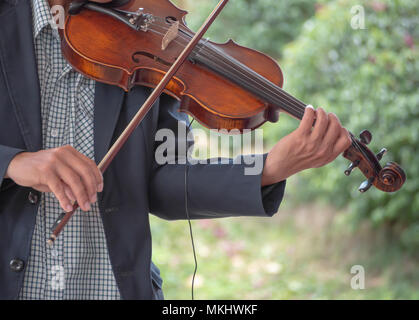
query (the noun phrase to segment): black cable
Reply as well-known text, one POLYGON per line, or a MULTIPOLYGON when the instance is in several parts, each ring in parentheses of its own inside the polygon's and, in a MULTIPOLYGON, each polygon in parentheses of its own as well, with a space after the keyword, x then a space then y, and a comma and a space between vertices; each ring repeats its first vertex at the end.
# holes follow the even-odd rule
POLYGON ((188 143, 187 145, 188 139, 188 134, 194 119, 192 119, 186 131, 186 153, 185 176, 185 208, 186 214, 188 221, 192 248, 193 252, 194 262, 194 270, 192 279, 191 290, 191 296, 193 301, 194 299, 194 287, 195 279, 198 267, 196 252, 193 234, 192 226, 190 217, 189 213, 188 202, 188 171, 189 167, 188 156, 188 143))

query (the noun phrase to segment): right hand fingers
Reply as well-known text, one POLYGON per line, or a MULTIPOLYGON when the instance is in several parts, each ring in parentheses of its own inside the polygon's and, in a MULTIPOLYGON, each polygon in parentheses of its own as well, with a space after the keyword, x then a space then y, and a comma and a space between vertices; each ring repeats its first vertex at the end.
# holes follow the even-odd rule
POLYGON ((77 199, 76 198, 71 190, 71 188, 67 185, 65 185, 65 192, 67 196, 72 202, 74 205, 74 203, 77 199))
POLYGON ((82 180, 78 173, 72 168, 68 166, 65 163, 61 162, 57 163, 56 170, 57 174, 62 181, 67 185, 63 186, 63 190, 66 195, 66 197, 70 199, 72 195, 76 200, 82 210, 87 211, 91 210, 89 195, 86 189, 85 185, 82 180), (70 190, 66 192, 66 186, 68 186, 70 190))
POLYGON ((73 207, 72 203, 68 197, 65 192, 64 184, 58 177, 55 172, 51 170, 49 173, 47 173, 45 178, 47 181, 48 188, 52 191, 59 202, 64 211, 68 212, 72 211, 73 207))
POLYGON ((70 146, 62 147, 65 155, 62 160, 70 167, 76 171, 81 178, 87 191, 89 197, 89 201, 92 203, 96 202, 97 198, 97 192, 101 192, 103 188, 103 180, 102 175, 97 167, 95 162, 82 154, 70 146))
POLYGON ((103 179, 101 174, 94 161, 86 157, 71 147, 67 147, 65 151, 66 154, 63 160, 67 165, 77 172, 83 182, 83 183, 88 194, 89 200, 92 203, 96 202, 97 198, 97 192, 101 192, 103 188, 103 179))
POLYGON ((90 204, 96 202, 97 198, 97 193, 103 186, 102 176, 94 162, 78 152, 73 148, 69 146, 65 146, 50 151, 49 158, 44 163, 44 168, 40 176, 44 175, 45 182, 44 184, 49 186, 51 190, 55 194, 50 185, 53 182, 55 189, 61 194, 56 194, 57 199, 61 199, 60 202, 66 211, 67 200, 73 203, 75 199, 82 210, 89 211, 91 207, 90 204), (56 178, 64 184, 63 188, 59 187, 56 178))
POLYGON ((69 147, 69 151, 73 153, 73 155, 77 157, 81 160, 90 168, 90 173, 93 174, 94 179, 95 177, 96 185, 96 192, 102 192, 103 190, 103 176, 101 172, 94 161, 93 160, 78 152, 78 151, 71 147, 69 147))

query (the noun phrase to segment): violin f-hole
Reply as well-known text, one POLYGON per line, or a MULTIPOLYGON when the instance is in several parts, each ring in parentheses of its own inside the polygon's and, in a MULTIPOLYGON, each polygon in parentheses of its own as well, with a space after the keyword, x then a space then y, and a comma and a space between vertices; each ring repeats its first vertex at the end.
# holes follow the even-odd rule
POLYGON ((154 60, 155 61, 166 66, 169 66, 169 68, 172 64, 154 55, 147 52, 142 51, 138 51, 134 53, 133 52, 131 59, 136 63, 140 63, 140 58, 139 60, 138 56, 144 56, 154 60))
POLYGON ((178 19, 172 16, 167 16, 165 19, 165 20, 168 24, 172 24, 178 21, 178 19))

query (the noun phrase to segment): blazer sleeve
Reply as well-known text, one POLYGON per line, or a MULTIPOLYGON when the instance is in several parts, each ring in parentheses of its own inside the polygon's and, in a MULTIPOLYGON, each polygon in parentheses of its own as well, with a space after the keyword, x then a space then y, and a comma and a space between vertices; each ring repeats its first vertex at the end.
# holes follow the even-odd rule
MULTIPOLYGON (((169 220, 187 219, 186 202, 190 219, 201 219, 237 216, 271 216, 277 212, 284 195, 286 181, 262 188, 261 184, 262 170, 257 175, 245 175, 245 169, 254 165, 246 165, 250 160, 243 156, 235 159, 212 159, 203 164, 185 164, 185 152, 181 153, 176 147, 174 164, 158 165, 155 160, 150 181, 150 212, 159 217, 169 220), (185 195, 185 181, 187 186, 187 201, 185 195)), ((178 105, 172 98, 162 97, 160 104, 160 111, 158 128, 169 129, 177 133, 179 120, 185 126, 189 126, 188 117, 184 114, 177 112, 178 105)), ((179 142, 187 145, 187 149, 194 143, 176 135, 176 146, 179 142)), ((267 155, 252 155, 264 165, 267 155)))
POLYGON ((25 151, 25 150, 20 149, 7 146, 3 145, 0 145, 0 191, 3 191, 15 183, 12 180, 8 179, 4 179, 6 172, 11 161, 18 153, 25 151))

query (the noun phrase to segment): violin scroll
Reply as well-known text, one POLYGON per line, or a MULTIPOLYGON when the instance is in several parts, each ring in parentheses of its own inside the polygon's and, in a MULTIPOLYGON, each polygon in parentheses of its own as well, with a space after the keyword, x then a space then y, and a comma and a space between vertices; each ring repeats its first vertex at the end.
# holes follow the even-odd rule
MULTIPOLYGON (((404 171, 397 163, 393 162, 390 162, 386 164, 386 166, 380 171, 379 175, 379 179, 383 184, 389 188, 394 189, 391 191, 396 191, 400 189, 404 183, 406 179, 406 175, 404 171)), ((388 190, 383 190, 386 191, 388 190)))
POLYGON ((372 134, 367 130, 363 130, 360 135, 360 139, 357 139, 351 132, 352 145, 344 152, 343 156, 351 161, 351 163, 344 173, 349 176, 354 169, 358 167, 367 179, 360 185, 359 190, 362 193, 366 192, 373 186, 385 192, 394 192, 400 189, 406 181, 406 175, 403 169, 396 162, 389 162, 382 168, 379 162, 387 152, 387 148, 382 148, 379 153, 375 155, 366 145, 370 143, 372 139, 372 134))

